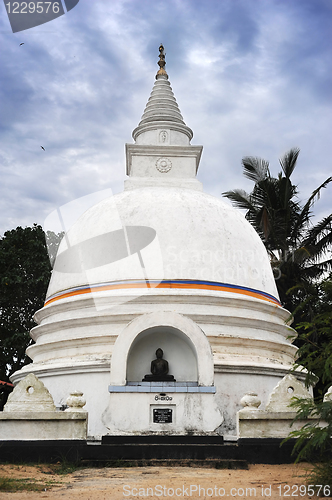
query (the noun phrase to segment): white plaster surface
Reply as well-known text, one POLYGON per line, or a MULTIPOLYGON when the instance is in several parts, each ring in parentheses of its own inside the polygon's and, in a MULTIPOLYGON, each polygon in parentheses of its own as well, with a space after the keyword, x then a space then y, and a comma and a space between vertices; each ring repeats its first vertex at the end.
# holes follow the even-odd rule
POLYGON ((241 213, 221 200, 195 190, 174 188, 155 187, 129 190, 101 202, 86 212, 68 232, 67 239, 63 239, 59 249, 59 256, 68 249, 67 242, 73 247, 86 242, 93 244, 92 238, 98 237, 98 254, 92 253, 91 263, 83 259, 81 263, 83 271, 79 271, 76 253, 68 254, 68 261, 64 273, 55 266, 47 296, 75 286, 134 279, 145 279, 139 254, 123 254, 123 258, 104 265, 96 265, 106 261, 109 250, 109 240, 106 235, 113 231, 120 230, 123 226, 148 227, 155 231, 155 239, 140 251, 148 280, 177 279, 205 280, 233 284, 256 289, 277 297, 276 287, 265 248, 258 235, 241 213), (71 266, 78 271, 71 272, 71 266))
POLYGON ((224 420, 219 430, 219 434, 230 435, 236 437, 237 433, 237 412, 243 409, 240 400, 247 392, 254 392, 258 394, 259 398, 262 402, 260 408, 264 408, 271 392, 282 377, 272 370, 269 374, 261 374, 258 366, 256 372, 252 367, 248 367, 247 371, 243 370, 242 372, 240 368, 229 373, 222 371, 215 373, 215 384, 217 389, 216 396, 216 400, 218 407, 223 414, 224 420))
POLYGON ((213 432, 219 427, 222 422, 222 416, 215 402, 214 394, 184 393, 174 393, 166 394, 172 399, 168 401, 156 400, 156 396, 161 396, 157 393, 112 393, 110 396, 110 401, 107 409, 104 413, 102 419, 110 434, 133 434, 142 433, 171 434, 183 434, 192 433, 196 434, 213 432), (168 408, 173 410, 173 423, 153 423, 152 412, 153 408, 168 408))

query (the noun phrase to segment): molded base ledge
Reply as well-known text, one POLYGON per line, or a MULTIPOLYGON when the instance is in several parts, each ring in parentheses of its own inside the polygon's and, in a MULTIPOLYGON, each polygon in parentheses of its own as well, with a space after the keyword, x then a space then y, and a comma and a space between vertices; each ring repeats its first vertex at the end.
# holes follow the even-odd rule
POLYGON ((294 422, 294 418, 296 417, 296 412, 269 412, 261 410, 248 410, 244 409, 239 411, 237 415, 237 430, 239 439, 246 438, 252 439, 275 438, 282 439, 287 437, 291 431, 301 429, 306 423, 317 422, 318 419, 314 419, 298 420, 294 422))
POLYGON ((143 382, 141 383, 133 384, 129 384, 125 386, 110 385, 108 389, 110 393, 138 393, 136 392, 145 393, 154 393, 158 392, 177 393, 216 393, 216 388, 213 386, 197 386, 197 384, 184 383, 168 382, 162 382, 158 383, 152 382, 143 382))
POLYGON ((87 418, 88 416, 86 412, 29 412, 0 412, 0 441, 12 441, 17 440, 24 441, 39 440, 37 441, 50 440, 87 440, 87 418))

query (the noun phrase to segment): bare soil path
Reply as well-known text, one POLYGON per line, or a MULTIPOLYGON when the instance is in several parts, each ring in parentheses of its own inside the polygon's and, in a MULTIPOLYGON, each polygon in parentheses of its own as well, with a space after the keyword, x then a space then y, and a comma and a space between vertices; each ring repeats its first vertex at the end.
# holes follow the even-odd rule
POLYGON ((44 465, 34 466, 7 465, 0 465, 0 477, 4 477, 24 480, 28 478, 38 484, 42 491, 26 491, 8 492, 0 491, 0 500, 37 500, 41 499, 56 500, 66 499, 75 500, 129 500, 145 498, 152 499, 165 498, 202 500, 224 498, 254 498, 265 499, 296 498, 300 499, 317 498, 316 494, 312 496, 308 495, 305 478, 306 472, 311 469, 308 464, 286 465, 250 465, 248 470, 236 470, 184 467, 97 468, 84 468, 65 475, 52 474, 52 468, 44 465))

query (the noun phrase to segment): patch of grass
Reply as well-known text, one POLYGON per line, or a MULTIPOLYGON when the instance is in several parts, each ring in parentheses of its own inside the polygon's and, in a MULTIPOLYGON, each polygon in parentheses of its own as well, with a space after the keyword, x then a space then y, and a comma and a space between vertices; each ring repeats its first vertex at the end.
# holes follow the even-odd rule
POLYGON ((64 475, 70 474, 74 472, 83 468, 82 465, 78 465, 77 463, 69 461, 65 459, 61 459, 61 460, 54 464, 51 464, 48 466, 51 474, 64 475))
POLYGON ((19 479, 4 477, 0 477, 0 491, 12 492, 23 491, 44 491, 52 486, 58 484, 55 482, 51 482, 43 483, 37 482, 33 479, 29 478, 25 478, 19 479))
POLYGON ((105 467, 110 468, 124 468, 137 467, 137 464, 134 462, 129 461, 125 460, 117 459, 115 460, 111 460, 106 462, 105 467))
MULTIPOLYGON (((326 497, 332 495, 332 461, 326 461, 328 462, 314 463, 312 470, 310 470, 306 478, 307 484, 322 485, 326 487, 325 494, 326 497), (327 491, 329 495, 326 495, 327 491)), ((322 491, 320 496, 324 496, 324 492, 322 491)))

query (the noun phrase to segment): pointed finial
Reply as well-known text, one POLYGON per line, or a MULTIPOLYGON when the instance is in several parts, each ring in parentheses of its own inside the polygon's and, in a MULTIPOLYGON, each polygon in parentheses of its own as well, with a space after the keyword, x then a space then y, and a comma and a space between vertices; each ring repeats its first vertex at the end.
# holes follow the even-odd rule
POLYGON ((165 57, 164 47, 163 44, 160 44, 159 49, 159 59, 158 64, 160 68, 158 72, 157 71, 156 79, 161 75, 168 77, 166 70, 164 69, 166 64, 165 57))

